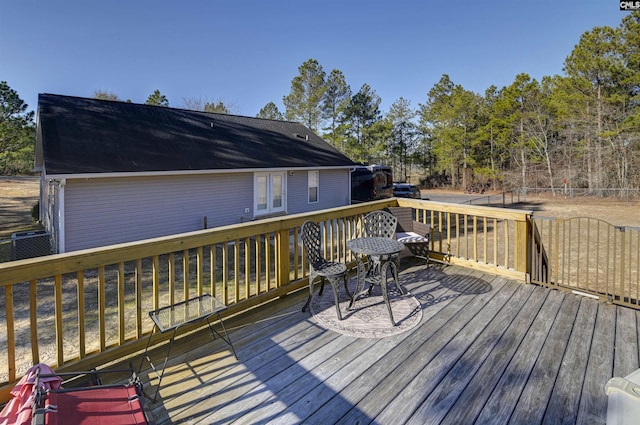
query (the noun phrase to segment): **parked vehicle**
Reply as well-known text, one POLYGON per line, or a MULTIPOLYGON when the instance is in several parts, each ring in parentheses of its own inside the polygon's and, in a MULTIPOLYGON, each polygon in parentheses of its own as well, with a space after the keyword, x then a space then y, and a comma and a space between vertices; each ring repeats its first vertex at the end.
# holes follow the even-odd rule
POLYGON ((393 196, 397 197, 401 197, 417 199, 421 199, 421 194, 420 189, 416 186, 411 184, 403 183, 394 183, 392 193, 393 191, 393 196))
POLYGON ((363 202, 392 197, 393 177, 392 170, 390 167, 382 165, 370 165, 358 167, 351 173, 351 199, 352 203, 363 202))

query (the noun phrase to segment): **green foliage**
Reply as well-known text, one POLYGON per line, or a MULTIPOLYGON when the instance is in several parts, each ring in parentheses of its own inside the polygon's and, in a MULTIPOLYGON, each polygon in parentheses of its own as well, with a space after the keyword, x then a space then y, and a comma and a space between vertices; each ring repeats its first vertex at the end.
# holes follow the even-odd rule
POLYGON ((287 119, 301 122, 314 131, 317 132, 319 128, 322 115, 322 102, 324 94, 326 90, 325 81, 325 73, 321 65, 314 59, 309 59, 299 67, 299 75, 292 80, 290 94, 283 97, 283 102, 286 108, 285 115, 287 119))
POLYGON ((145 103, 145 104, 158 106, 167 107, 169 106, 169 102, 165 95, 161 94, 161 93, 157 88, 147 99, 145 103))
POLYGON ((104 100, 117 101, 121 101, 117 94, 114 93, 106 90, 96 90, 94 93, 93 97, 96 99, 104 100))
POLYGON ((230 110, 226 107, 224 103, 222 101, 214 102, 216 101, 209 103, 205 103, 204 107, 204 111, 207 112, 225 114, 230 114, 230 110))
POLYGON ((328 121, 328 126, 323 129, 329 131, 323 136, 335 146, 338 146, 341 138, 338 128, 346 107, 350 99, 351 93, 350 86, 346 83, 346 79, 341 71, 333 69, 327 79, 325 92, 322 101, 322 117, 328 121))
POLYGON ((35 129, 33 121, 34 111, 28 112, 28 105, 21 99, 16 91, 10 88, 6 81, 0 81, 0 173, 5 175, 12 174, 24 174, 32 171, 34 161, 35 129))
POLYGON ((276 104, 272 102, 269 102, 262 108, 256 116, 258 118, 268 119, 275 120, 284 120, 284 116, 279 110, 276 104))

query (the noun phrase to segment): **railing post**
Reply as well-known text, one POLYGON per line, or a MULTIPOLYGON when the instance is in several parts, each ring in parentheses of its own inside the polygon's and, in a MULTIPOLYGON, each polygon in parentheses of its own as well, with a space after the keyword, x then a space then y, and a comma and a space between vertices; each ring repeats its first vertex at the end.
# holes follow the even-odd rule
POLYGON ((515 258, 515 262, 514 266, 516 271, 523 272, 528 276, 527 279, 529 279, 531 274, 530 266, 531 262, 530 255, 531 245, 530 236, 530 218, 527 214, 524 221, 515 221, 515 250, 514 254, 515 258))
POLYGON ((290 282, 290 259, 289 255, 290 249, 290 244, 289 229, 283 229, 278 232, 278 248, 279 246, 277 268, 278 272, 277 280, 279 288, 286 285, 290 282))

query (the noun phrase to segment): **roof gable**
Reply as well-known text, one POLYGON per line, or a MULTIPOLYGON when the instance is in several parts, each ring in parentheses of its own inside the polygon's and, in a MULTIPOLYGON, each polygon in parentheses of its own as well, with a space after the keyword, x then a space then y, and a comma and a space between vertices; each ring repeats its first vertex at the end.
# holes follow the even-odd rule
POLYGON ((38 108, 38 147, 48 175, 64 174, 113 173, 278 168, 338 167, 352 166, 356 164, 306 127, 299 123, 193 111, 139 104, 47 94, 40 94, 38 108))

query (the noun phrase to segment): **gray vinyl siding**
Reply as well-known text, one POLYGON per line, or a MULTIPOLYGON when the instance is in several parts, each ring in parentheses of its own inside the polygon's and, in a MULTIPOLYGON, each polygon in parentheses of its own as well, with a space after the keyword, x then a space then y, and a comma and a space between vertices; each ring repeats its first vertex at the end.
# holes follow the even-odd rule
POLYGON ((195 176, 148 177, 122 179, 68 180, 65 189, 66 252, 70 251, 204 229, 204 217, 207 217, 208 227, 213 227, 246 221, 252 219, 252 213, 244 214, 244 208, 253 208, 253 175, 248 173, 195 176))
MULTIPOLYGON (((65 252, 204 229, 204 217, 209 228, 253 220, 254 173, 228 173, 206 175, 89 179, 67 179, 64 189, 65 252), (247 207, 250 213, 244 213, 247 207)), ((308 203, 308 173, 304 171, 287 172, 287 213, 291 214, 348 205, 349 171, 345 169, 321 170, 319 174, 319 202, 308 203)), ((50 219, 54 220, 58 212, 54 208, 50 219)), ((56 184, 48 186, 57 194, 56 184)), ((52 228, 59 229, 58 224, 54 222, 52 228)), ((57 200, 54 207, 58 208, 60 204, 57 200)))
POLYGON ((288 214, 300 213, 343 206, 350 204, 349 197, 350 174, 348 169, 337 169, 335 170, 320 170, 319 175, 318 202, 312 203, 308 202, 308 171, 295 171, 293 175, 289 175, 287 179, 288 197, 288 214))

